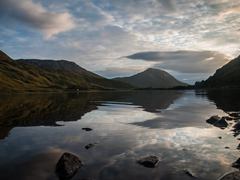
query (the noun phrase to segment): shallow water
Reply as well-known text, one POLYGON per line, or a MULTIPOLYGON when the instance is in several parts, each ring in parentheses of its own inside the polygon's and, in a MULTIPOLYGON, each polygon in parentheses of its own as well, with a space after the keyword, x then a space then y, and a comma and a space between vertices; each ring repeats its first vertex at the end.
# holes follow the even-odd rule
POLYGON ((213 115, 225 116, 227 112, 240 111, 240 93, 236 91, 216 91, 206 92, 184 91, 138 91, 136 92, 112 92, 69 94, 46 94, 1 96, 0 107, 0 179, 36 180, 41 179, 53 180, 58 179, 54 172, 56 164, 62 153, 67 151, 78 155, 85 165, 74 177, 73 180, 87 179, 112 180, 132 179, 157 180, 193 179, 185 171, 189 171, 200 179, 217 179, 227 172, 235 170, 231 165, 240 155, 236 148, 239 143, 238 137, 234 137, 230 127, 223 130, 206 123, 206 119, 213 115), (160 159, 159 165, 153 169, 143 167, 135 162, 140 158, 148 155, 157 155, 160 159), (90 143, 97 143, 94 147, 88 150, 84 147, 90 143), (81 129, 87 127, 94 129, 88 132, 81 129))

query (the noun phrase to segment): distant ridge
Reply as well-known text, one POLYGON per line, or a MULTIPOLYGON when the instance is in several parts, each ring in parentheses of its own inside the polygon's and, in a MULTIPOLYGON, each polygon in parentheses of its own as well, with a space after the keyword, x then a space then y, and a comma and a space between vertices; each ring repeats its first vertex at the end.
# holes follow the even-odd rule
POLYGON ((234 87, 240 88, 240 56, 237 57, 216 71, 214 75, 209 77, 206 81, 198 82, 195 85, 195 87, 200 88, 236 88, 234 87))
POLYGON ((97 78, 101 78, 106 79, 102 77, 101 76, 86 70, 75 63, 70 61, 64 60, 48 60, 30 59, 19 59, 18 62, 21 62, 27 64, 36 66, 47 71, 65 71, 71 73, 75 73, 90 76, 90 75, 95 77, 97 78))
POLYGON ((164 71, 159 69, 149 68, 144 71, 129 77, 123 77, 115 78, 113 79, 122 82, 127 83, 138 88, 172 88, 181 86, 185 86, 189 85, 178 80, 168 73, 164 71))
POLYGON ((53 60, 36 60, 38 59, 30 60, 15 60, 11 59, 8 55, 1 51, 0 52, 0 92, 28 91, 67 91, 90 90, 105 90, 124 89, 128 89, 132 87, 128 84, 116 82, 117 81, 107 79, 103 77, 88 71, 82 68, 73 62, 68 61, 64 60, 57 61, 53 60))

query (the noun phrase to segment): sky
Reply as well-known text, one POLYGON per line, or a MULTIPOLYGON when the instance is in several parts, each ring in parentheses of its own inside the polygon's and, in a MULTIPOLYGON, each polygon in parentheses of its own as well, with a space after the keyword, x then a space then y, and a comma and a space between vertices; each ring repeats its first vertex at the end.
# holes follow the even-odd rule
POLYGON ((240 54, 240 0, 73 0, 0 0, 0 49, 16 59, 21 58, 64 59, 72 61, 85 68, 108 78, 133 75, 148 68, 157 68, 165 70, 173 75, 178 79, 190 83, 205 79, 230 60, 240 54))

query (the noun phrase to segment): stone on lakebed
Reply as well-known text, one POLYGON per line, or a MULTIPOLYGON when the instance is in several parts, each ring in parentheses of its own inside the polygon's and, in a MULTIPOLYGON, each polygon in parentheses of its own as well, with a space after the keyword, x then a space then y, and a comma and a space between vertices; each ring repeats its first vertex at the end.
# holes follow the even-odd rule
POLYGON ((91 143, 87 145, 86 144, 85 149, 87 149, 87 150, 96 146, 98 144, 96 143, 91 143))
POLYGON ((88 128, 82 128, 82 130, 87 131, 92 131, 94 129, 88 128))
POLYGON ((58 162, 56 166, 56 173, 58 176, 60 180, 67 180, 72 178, 76 173, 83 165, 82 161, 77 156, 67 152, 65 152, 61 157, 58 162))
POLYGON ((144 157, 138 160, 137 162, 141 165, 148 168, 155 168, 158 164, 159 162, 159 158, 156 156, 151 155, 151 156, 144 157))

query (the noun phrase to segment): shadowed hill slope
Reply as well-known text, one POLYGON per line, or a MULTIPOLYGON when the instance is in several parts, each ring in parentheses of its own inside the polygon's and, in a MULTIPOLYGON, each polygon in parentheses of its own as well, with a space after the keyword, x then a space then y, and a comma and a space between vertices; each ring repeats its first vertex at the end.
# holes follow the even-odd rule
POLYGON ((182 82, 181 82, 168 73, 162 70, 150 68, 146 70, 135 75, 128 77, 118 78, 114 78, 114 80, 115 80, 127 83, 133 86, 140 88, 171 88, 179 86, 187 86, 187 84, 182 82))
POLYGON ((217 70, 213 76, 209 77, 206 81, 198 82, 194 85, 197 87, 204 88, 219 88, 240 87, 240 56, 237 57, 225 65, 221 68, 217 70))

